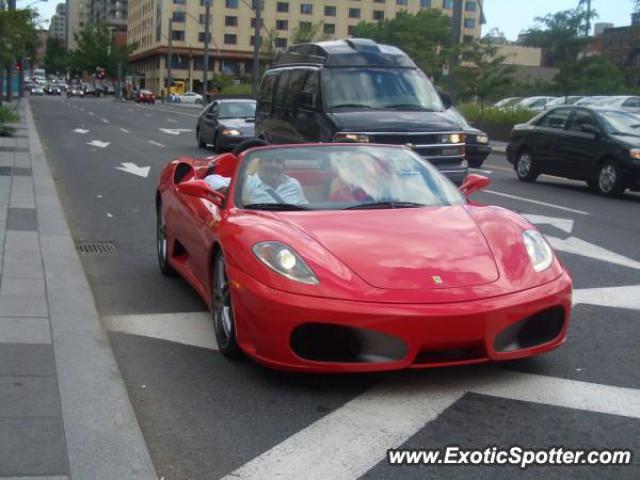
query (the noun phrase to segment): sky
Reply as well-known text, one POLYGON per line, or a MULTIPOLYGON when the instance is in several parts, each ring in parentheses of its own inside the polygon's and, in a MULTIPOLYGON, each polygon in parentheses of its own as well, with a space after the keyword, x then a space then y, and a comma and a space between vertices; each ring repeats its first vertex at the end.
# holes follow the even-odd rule
MULTIPOLYGON (((578 0, 483 0, 484 7, 487 24, 483 26, 483 34, 495 27, 499 28, 509 40, 515 40, 519 32, 533 26, 535 17, 562 10, 575 8, 578 4, 578 0)), ((617 26, 625 26, 630 24, 630 15, 633 9, 633 0, 592 0, 592 7, 600 14, 596 22, 610 22, 617 26)), ((50 0, 46 3, 39 3, 35 5, 39 11, 41 16, 47 25, 50 18, 55 12, 55 8, 59 1, 50 0)), ((18 0, 18 7, 25 7, 34 0, 18 0)))

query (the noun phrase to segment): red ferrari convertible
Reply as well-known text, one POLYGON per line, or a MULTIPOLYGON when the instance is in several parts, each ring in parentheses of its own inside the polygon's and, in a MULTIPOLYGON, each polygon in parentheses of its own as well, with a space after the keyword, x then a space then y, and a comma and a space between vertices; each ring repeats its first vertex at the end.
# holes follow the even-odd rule
POLYGON ((374 371, 467 364, 526 357, 554 350, 566 340, 571 307, 572 279, 541 234, 527 220, 504 208, 476 205, 467 198, 490 181, 472 174, 458 190, 432 166, 406 147, 356 144, 314 144, 253 148, 236 156, 230 153, 204 159, 182 158, 170 162, 162 171, 157 192, 157 247, 161 272, 168 275, 177 273, 190 283, 210 308, 220 351, 229 358, 245 354, 265 365, 279 369, 320 372, 374 371))

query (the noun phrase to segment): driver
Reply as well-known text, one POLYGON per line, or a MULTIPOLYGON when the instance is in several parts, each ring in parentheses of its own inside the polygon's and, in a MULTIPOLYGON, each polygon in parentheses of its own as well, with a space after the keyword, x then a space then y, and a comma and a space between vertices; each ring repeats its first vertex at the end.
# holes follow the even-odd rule
POLYGON ((285 160, 276 158, 259 158, 257 173, 247 176, 243 190, 243 200, 245 204, 264 203, 307 204, 308 202, 299 181, 285 174, 285 160))

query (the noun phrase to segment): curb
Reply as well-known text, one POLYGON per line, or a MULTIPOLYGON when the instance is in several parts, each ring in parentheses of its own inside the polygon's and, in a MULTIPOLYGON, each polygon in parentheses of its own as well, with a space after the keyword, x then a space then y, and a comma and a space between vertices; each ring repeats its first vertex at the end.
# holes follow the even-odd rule
POLYGON ((71 478, 96 480, 127 479, 158 479, 108 340, 101 326, 92 293, 74 244, 35 125, 29 102, 25 100, 25 113, 32 164, 40 242, 43 259, 56 367, 71 478))

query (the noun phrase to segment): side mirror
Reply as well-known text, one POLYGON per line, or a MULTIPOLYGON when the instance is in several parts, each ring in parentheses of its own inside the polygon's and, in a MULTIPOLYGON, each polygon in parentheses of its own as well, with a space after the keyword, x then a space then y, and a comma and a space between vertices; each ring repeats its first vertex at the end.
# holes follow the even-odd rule
POLYGON ((205 199, 214 203, 215 205, 220 206, 224 203, 226 196, 220 192, 214 190, 203 180, 193 180, 178 184, 177 188, 180 193, 187 195, 205 199))
POLYGON ((439 95, 445 109, 446 110, 454 106, 453 100, 449 92, 439 92, 439 95))
POLYGON ((590 124, 581 124, 580 127, 581 131, 585 133, 590 133, 595 135, 599 135, 600 134, 600 130, 597 126, 590 124))
POLYGON ((465 197, 468 197, 474 193, 489 186, 490 182, 489 178, 481 175, 475 174, 469 174, 466 178, 463 184, 458 188, 465 197))

